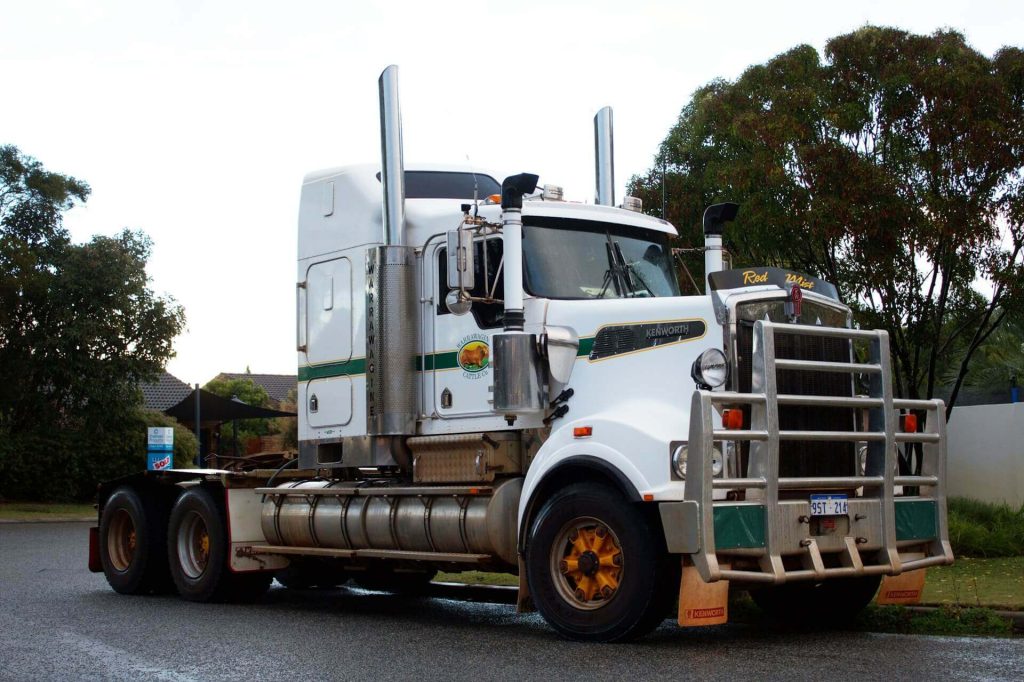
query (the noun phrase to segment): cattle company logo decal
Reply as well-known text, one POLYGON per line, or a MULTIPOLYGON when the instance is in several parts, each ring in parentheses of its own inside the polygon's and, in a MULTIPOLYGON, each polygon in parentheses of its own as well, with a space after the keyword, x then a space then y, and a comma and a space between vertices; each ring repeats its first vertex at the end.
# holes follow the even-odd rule
POLYGON ((484 371, 489 368, 489 340, 487 336, 476 334, 463 338, 460 344, 457 360, 459 366, 463 371, 465 377, 475 379, 481 377, 484 371))

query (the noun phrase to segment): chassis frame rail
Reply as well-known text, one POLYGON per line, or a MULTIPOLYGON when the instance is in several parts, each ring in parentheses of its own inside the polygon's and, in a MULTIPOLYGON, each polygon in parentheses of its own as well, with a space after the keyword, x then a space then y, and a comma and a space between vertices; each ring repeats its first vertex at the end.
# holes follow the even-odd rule
POLYGON ((757 321, 754 326, 752 393, 698 390, 692 398, 687 477, 683 504, 693 512, 682 515, 696 522, 695 550, 688 552, 704 581, 730 580, 779 584, 794 580, 813 580, 862 575, 892 575, 929 566, 952 563, 946 516, 946 427, 943 401, 893 399, 888 336, 884 330, 860 330, 757 321), (779 442, 785 440, 817 440, 866 443, 867 453, 864 475, 848 477, 779 478, 779 442), (778 405, 830 405, 868 410, 868 431, 810 431, 780 431, 778 405), (815 336, 867 342, 870 352, 869 363, 776 359, 775 336, 781 334, 815 336), (869 375, 868 397, 781 395, 776 391, 778 369, 812 372, 840 372, 869 375), (806 499, 780 499, 780 490, 860 489, 861 494, 849 498, 848 530, 842 535, 813 535, 809 503, 806 499), (714 479, 711 459, 715 441, 750 441, 748 477, 714 479), (734 512, 752 512, 753 527, 763 518, 762 546, 716 545, 716 517, 740 518, 734 512), (749 404, 752 420, 748 430, 716 429, 713 417, 717 406, 749 404), (924 524, 926 537, 897 538, 897 511, 912 510, 934 515, 932 525, 924 524), (898 443, 920 443, 923 457, 920 476, 896 475, 898 443), (926 411, 924 433, 898 433, 897 409, 926 411), (745 501, 713 501, 714 489, 742 490, 745 501), (757 570, 736 570, 721 566, 739 557, 757 560, 757 570), (895 486, 918 487, 919 495, 896 498, 895 486), (786 568, 782 557, 799 557, 800 569, 786 568), (824 554, 838 555, 838 561, 824 561, 824 554))

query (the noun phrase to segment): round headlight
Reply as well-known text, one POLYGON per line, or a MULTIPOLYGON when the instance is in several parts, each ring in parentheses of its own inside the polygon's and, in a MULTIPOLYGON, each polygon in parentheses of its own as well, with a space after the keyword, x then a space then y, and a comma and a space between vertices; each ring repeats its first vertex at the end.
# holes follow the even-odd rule
POLYGON ((712 456, 712 475, 716 477, 720 476, 724 469, 724 460, 723 453, 717 447, 713 449, 712 456))
POLYGON ((674 471, 678 477, 685 480, 686 474, 687 456, 688 452, 687 445, 683 444, 676 447, 672 454, 671 460, 674 471))
POLYGON ((716 388, 726 383, 729 375, 729 369, 725 354, 717 348, 709 348, 700 354, 693 364, 691 372, 692 379, 699 384, 712 388, 716 388))

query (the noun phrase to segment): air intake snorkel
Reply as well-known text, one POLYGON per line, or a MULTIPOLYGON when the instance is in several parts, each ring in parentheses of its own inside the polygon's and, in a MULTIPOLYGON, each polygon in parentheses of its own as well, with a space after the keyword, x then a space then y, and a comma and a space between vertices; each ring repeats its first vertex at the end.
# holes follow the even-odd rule
POLYGON ((539 177, 533 174, 522 173, 517 175, 506 177, 502 184, 501 200, 504 262, 504 330, 509 331, 522 331, 524 325, 522 278, 522 214, 523 196, 535 191, 539 177))
POLYGON ((739 204, 727 202, 713 205, 708 207, 703 214, 703 227, 705 238, 705 285, 709 287, 709 275, 714 272, 718 272, 723 269, 722 248, 722 239, 724 224, 735 219, 739 209, 739 204))
POLYGON ((523 195, 536 191, 538 175, 523 173, 505 178, 502 184, 502 216, 504 287, 504 333, 493 335, 494 411, 504 415, 510 425, 519 415, 542 413, 544 403, 542 394, 541 367, 536 335, 524 333, 522 226, 523 195))

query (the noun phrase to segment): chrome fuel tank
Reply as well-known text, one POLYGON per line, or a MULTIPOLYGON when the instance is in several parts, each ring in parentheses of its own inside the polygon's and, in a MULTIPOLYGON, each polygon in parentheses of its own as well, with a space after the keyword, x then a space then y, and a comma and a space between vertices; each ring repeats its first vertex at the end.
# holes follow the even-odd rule
POLYGON ((516 519, 523 479, 514 477, 492 487, 464 488, 422 486, 413 488, 366 487, 354 482, 304 481, 283 484, 277 489, 288 494, 267 496, 262 509, 262 528, 267 541, 274 545, 336 549, 370 549, 411 551, 427 553, 464 553, 492 555, 496 561, 514 565, 517 561, 516 541, 517 535, 516 519))

